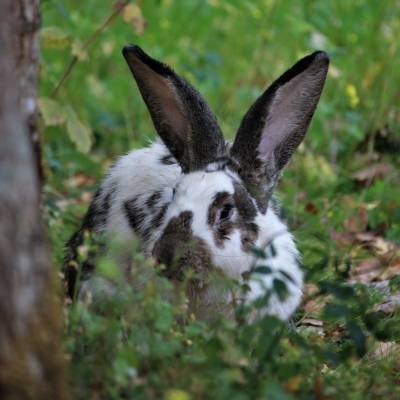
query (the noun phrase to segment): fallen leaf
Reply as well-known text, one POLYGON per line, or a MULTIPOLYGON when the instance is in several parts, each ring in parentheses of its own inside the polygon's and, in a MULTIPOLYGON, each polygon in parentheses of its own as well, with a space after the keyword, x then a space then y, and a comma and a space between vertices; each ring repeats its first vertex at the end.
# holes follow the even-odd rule
POLYGON ((394 250, 395 248, 395 244, 389 241, 388 241, 381 237, 376 237, 376 238, 371 244, 372 246, 378 254, 382 254, 382 255, 394 250))
POLYGON ((79 174, 74 175, 68 179, 67 179, 65 183, 67 187, 74 188, 84 186, 91 185, 95 183, 95 179, 91 177, 81 173, 77 173, 79 174))
POLYGON ((377 258, 367 258, 357 265, 353 270, 352 276, 350 280, 351 282, 368 283, 373 281, 374 279, 378 278, 382 271, 382 266, 381 261, 377 258))
POLYGON ((305 318, 301 320, 300 325, 303 326, 324 327, 323 326, 323 321, 317 319, 311 318, 305 318))
POLYGON ((376 348, 374 349, 373 356, 378 359, 381 359, 389 356, 393 354, 399 354, 400 349, 400 345, 395 342, 378 342, 376 348))
POLYGON ((300 321, 301 322, 309 318, 314 319, 310 317, 311 315, 315 316, 320 314, 325 306, 330 297, 331 296, 326 296, 318 295, 319 289, 317 285, 313 284, 307 283, 304 288, 303 295, 303 299, 301 308, 305 311, 307 317, 300 321))
POLYGON ((368 223, 368 216, 366 208, 364 206, 360 206, 356 211, 356 213, 352 216, 344 221, 344 225, 347 230, 351 232, 357 233, 358 232, 363 232, 366 230, 368 223))
POLYGON ((385 302, 374 306, 374 311, 381 311, 387 314, 392 313, 396 310, 400 308, 400 295, 390 295, 385 302))
POLYGON ((336 230, 332 230, 330 235, 332 240, 336 242, 339 246, 342 246, 347 247, 353 244, 355 240, 355 237, 353 233, 349 232, 337 232, 336 230))
POLYGON ((319 315, 325 306, 325 302, 320 298, 312 300, 310 300, 305 303, 302 307, 303 310, 309 315, 319 315))
POLYGON ((361 243, 367 248, 373 250, 376 254, 388 257, 393 257, 396 253, 400 251, 400 247, 393 242, 385 239, 381 236, 375 234, 371 232, 364 232, 355 234, 354 238, 361 243))
POLYGON ((376 236, 374 233, 370 232, 360 232, 362 233, 357 233, 355 236, 356 239, 361 242, 371 242, 375 240, 376 236))
POLYGON ((376 163, 353 174, 352 179, 366 185, 369 185, 376 180, 383 178, 388 175, 391 170, 390 165, 383 163, 376 163))
MULTIPOLYGON (((382 273, 381 279, 388 280, 396 276, 400 275, 400 257, 395 256, 397 257, 390 258, 388 261, 387 265, 388 265, 382 273)), ((385 260, 386 256, 382 258, 385 260)))
POLYGON ((305 210, 309 213, 315 215, 318 213, 318 209, 316 205, 314 203, 310 202, 307 202, 305 206, 305 210))

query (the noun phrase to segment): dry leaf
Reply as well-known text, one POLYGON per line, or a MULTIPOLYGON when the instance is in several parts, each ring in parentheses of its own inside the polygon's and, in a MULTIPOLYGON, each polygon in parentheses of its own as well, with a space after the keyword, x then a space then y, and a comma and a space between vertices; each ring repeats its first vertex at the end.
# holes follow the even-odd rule
POLYGON ((363 233, 358 233, 354 236, 356 240, 360 242, 367 248, 373 250, 376 254, 381 255, 387 257, 395 257, 396 253, 400 251, 400 248, 395 243, 385 239, 381 236, 375 234, 371 232, 361 232, 363 233))
POLYGON ((74 188, 84 186, 91 185, 95 183, 95 180, 91 177, 81 173, 79 173, 67 179, 65 183, 67 187, 74 188))
POLYGON ((309 213, 314 215, 318 213, 318 209, 316 205, 314 203, 310 202, 307 202, 305 206, 305 210, 309 213))
POLYGON ((357 265, 353 271, 351 282, 368 283, 378 278, 382 271, 382 266, 381 261, 377 258, 367 258, 357 265))
POLYGON ((307 318, 311 315, 319 315, 322 311, 328 301, 329 301, 330 297, 329 295, 325 296, 316 296, 319 291, 318 285, 307 283, 304 288, 303 293, 303 299, 301 308, 306 312, 307 318))
POLYGON ((389 165, 384 163, 378 163, 370 166, 357 172, 352 175, 352 179, 364 184, 368 185, 377 179, 381 179, 388 175, 391 169, 389 165))
POLYGON ((400 349, 400 345, 395 342, 379 342, 376 347, 373 353, 374 357, 379 359, 387 357, 394 354, 399 354, 400 349))
POLYGON ((89 204, 92 199, 92 193, 87 191, 83 191, 85 192, 82 192, 81 196, 77 199, 77 203, 80 204, 89 204))
POLYGON ((374 233, 370 232, 360 232, 362 233, 357 233, 355 236, 356 239, 361 242, 372 242, 376 239, 376 235, 374 233))
POLYGON ((334 230, 332 230, 330 235, 332 240, 336 242, 339 246, 343 246, 347 247, 353 244, 355 239, 355 237, 353 233, 349 232, 338 232, 334 230))
POLYGON ((388 314, 393 312, 398 309, 400 309, 400 294, 395 294, 397 295, 390 295, 387 300, 383 303, 374 306, 374 311, 381 311, 388 314))
POLYGON ((143 17, 142 10, 137 4, 131 3, 128 5, 123 9, 122 16, 125 22, 132 24, 136 34, 139 35, 143 35, 146 23, 145 19, 143 17))
POLYGON ((355 215, 352 216, 344 221, 344 225, 349 232, 363 232, 366 230, 368 222, 368 216, 366 208, 364 206, 360 206, 356 211, 355 215))
POLYGON ((311 318, 305 318, 303 319, 302 319, 299 325, 304 326, 322 327, 323 327, 323 321, 317 319, 311 318))

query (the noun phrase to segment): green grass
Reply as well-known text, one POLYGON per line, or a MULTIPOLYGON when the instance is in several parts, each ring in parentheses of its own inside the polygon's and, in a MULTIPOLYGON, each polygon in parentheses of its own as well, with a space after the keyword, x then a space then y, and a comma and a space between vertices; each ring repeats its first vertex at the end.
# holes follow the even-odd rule
POLYGON ((308 280, 306 307, 299 309, 290 327, 269 317, 250 325, 244 323, 241 308, 234 321, 220 319, 208 325, 187 315, 184 296, 177 303, 166 301, 172 288, 136 250, 134 256, 138 271, 146 271, 143 291, 136 291, 119 281, 107 264, 101 271, 116 278, 119 295, 90 310, 80 305, 66 308, 65 350, 69 363, 70 382, 77 398, 130 398, 182 400, 191 398, 242 399, 334 398, 351 399, 381 398, 398 399, 400 394, 400 362, 399 358, 400 316, 398 309, 387 313, 376 310, 383 300, 380 294, 360 284, 350 289, 344 284, 352 277, 368 282, 392 279, 393 294, 398 290, 400 219, 399 139, 400 53, 398 42, 400 35, 400 5, 394 1, 217 1, 142 1, 132 10, 135 25, 120 16, 83 52, 78 49, 113 11, 111 1, 46 0, 42 2, 43 24, 40 92, 43 117, 42 137, 47 175, 44 196, 55 270, 61 269, 63 245, 80 221, 98 181, 114 158, 155 138, 155 132, 142 100, 121 55, 122 46, 130 42, 139 44, 150 54, 169 63, 199 89, 216 113, 226 137, 233 138, 241 118, 251 103, 269 83, 299 58, 318 49, 327 50, 332 60, 326 86, 308 135, 281 180, 279 190, 287 221, 298 239, 308 280), (80 58, 55 98, 50 96, 74 53, 80 58), (353 175, 379 163, 387 168, 363 181, 353 175), (359 278, 360 266, 372 260, 381 266, 367 278, 359 278), (393 347, 386 356, 377 356, 376 349, 384 343, 393 347), (305 326, 304 317, 323 324, 319 328, 305 326), (143 34, 139 34, 141 23, 145 21, 143 34))

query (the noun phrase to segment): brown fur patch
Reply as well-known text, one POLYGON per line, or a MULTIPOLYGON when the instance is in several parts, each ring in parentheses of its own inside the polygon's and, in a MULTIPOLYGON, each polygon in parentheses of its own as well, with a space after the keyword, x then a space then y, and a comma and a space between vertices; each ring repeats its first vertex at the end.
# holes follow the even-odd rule
POLYGON ((151 225, 152 229, 156 230, 160 227, 164 220, 166 212, 168 208, 169 204, 164 204, 160 209, 160 210, 153 218, 151 222, 151 225))
POLYGON ((221 248, 224 246, 224 242, 229 236, 235 227, 234 222, 229 219, 218 221, 217 220, 219 214, 223 208, 231 205, 234 206, 233 196, 227 192, 218 192, 213 201, 209 207, 208 213, 207 222, 213 232, 214 240, 217 247, 221 248))
POLYGON ((132 199, 124 202, 123 208, 128 220, 130 226, 136 234, 140 234, 142 229, 146 214, 143 211, 138 205, 138 200, 136 197, 132 199))
POLYGON ((158 261, 166 266, 165 276, 173 280, 182 281, 184 278, 185 269, 190 268, 196 272, 200 280, 204 280, 203 278, 211 266, 211 256, 207 244, 201 239, 194 236, 191 227, 193 216, 191 211, 185 211, 178 216, 171 219, 168 223, 163 233, 157 242, 154 247, 153 254, 158 261))
POLYGON ((162 196, 162 191, 156 191, 150 195, 146 201, 145 205, 150 209, 152 209, 157 205, 160 200, 162 196))
POLYGON ((238 183, 234 183, 235 192, 234 193, 234 198, 236 206, 238 210, 239 215, 238 222, 238 227, 241 233, 241 237, 242 247, 244 251, 249 251, 255 244, 258 237, 259 230, 258 226, 254 222, 254 220, 257 215, 257 210, 248 191, 242 185, 238 183))
POLYGON ((209 207, 207 220, 209 225, 213 225, 217 216, 218 211, 220 210, 225 203, 231 199, 232 199, 232 196, 227 192, 218 192, 215 196, 213 201, 209 207))
POLYGON ((258 212, 254 204, 250 195, 244 187, 238 183, 234 183, 235 193, 232 195, 226 192, 217 193, 209 208, 207 222, 213 232, 214 239, 216 246, 220 248, 224 247, 225 241, 229 239, 230 234, 237 228, 240 232, 243 251, 249 251, 254 245, 258 237, 258 226, 253 222, 258 212), (237 209, 237 214, 234 218, 230 217, 219 221, 217 219, 220 214, 224 212, 224 207, 228 207, 231 205, 237 209))

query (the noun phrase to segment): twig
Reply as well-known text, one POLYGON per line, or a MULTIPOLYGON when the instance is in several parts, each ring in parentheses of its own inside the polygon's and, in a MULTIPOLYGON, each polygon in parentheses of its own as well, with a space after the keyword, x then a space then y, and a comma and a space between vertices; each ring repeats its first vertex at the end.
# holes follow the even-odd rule
MULTIPOLYGON (((95 42, 100 35, 113 21, 122 11, 130 2, 130 0, 121 3, 115 10, 103 23, 84 43, 81 50, 85 50, 95 42)), ((73 56, 65 70, 60 80, 53 91, 51 95, 52 98, 56 97, 60 88, 68 78, 73 68, 78 60, 78 56, 73 56)))

